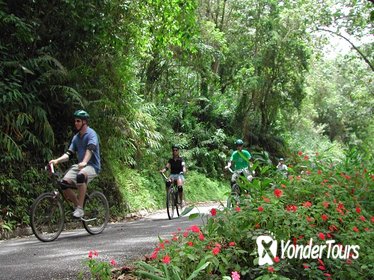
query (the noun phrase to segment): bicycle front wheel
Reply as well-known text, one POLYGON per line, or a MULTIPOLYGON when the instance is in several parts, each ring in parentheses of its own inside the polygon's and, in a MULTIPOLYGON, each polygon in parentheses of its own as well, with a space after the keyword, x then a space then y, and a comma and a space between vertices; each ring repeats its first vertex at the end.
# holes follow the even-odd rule
POLYGON ((167 212, 169 220, 173 219, 175 207, 176 203, 175 199, 176 197, 174 191, 175 190, 171 187, 170 187, 167 193, 166 202, 167 212))
POLYGON ((233 208, 235 206, 239 205, 240 201, 240 190, 239 186, 235 184, 235 185, 232 186, 232 191, 230 195, 227 200, 227 208, 233 208))
POLYGON ((108 202, 104 194, 97 191, 95 191, 86 197, 84 204, 84 208, 85 214, 82 219, 83 225, 87 232, 94 235, 102 232, 105 228, 109 220, 109 207, 108 202))
POLYGON ((41 241, 45 242, 49 242, 55 240, 59 236, 63 229, 65 216, 62 201, 58 198, 58 194, 52 193, 44 193, 37 198, 33 204, 31 208, 30 222, 32 230, 35 236, 41 241))
POLYGON ((174 199, 176 212, 178 217, 180 216, 180 213, 182 213, 182 201, 179 196, 179 192, 177 191, 175 191, 174 194, 175 194, 175 198, 174 199))

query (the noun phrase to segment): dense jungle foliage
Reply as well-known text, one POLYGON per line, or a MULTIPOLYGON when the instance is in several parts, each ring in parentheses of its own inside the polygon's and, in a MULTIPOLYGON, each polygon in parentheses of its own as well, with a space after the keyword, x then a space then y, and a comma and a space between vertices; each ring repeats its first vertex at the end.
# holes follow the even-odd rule
POLYGON ((49 178, 42 172, 48 160, 65 152, 73 134, 71 113, 83 107, 91 114, 90 126, 98 132, 101 139, 103 171, 94 185, 102 188, 109 199, 113 217, 142 208, 157 208, 163 204, 162 180, 157 172, 169 157, 171 143, 180 143, 189 171, 187 183, 194 198, 193 190, 206 189, 203 199, 217 199, 224 191, 226 178, 223 170, 236 138, 243 138, 248 148, 258 160, 272 160, 274 164, 279 156, 288 158, 293 150, 322 151, 337 159, 344 159, 343 150, 353 147, 372 162, 374 122, 373 44, 372 40, 374 11, 373 2, 362 0, 302 0, 298 1, 258 0, 151 0, 137 1, 115 0, 35 0, 0 0, 0 230, 11 230, 18 224, 28 224, 28 207, 36 197, 48 187, 49 178), (344 45, 346 50, 329 52, 325 45, 344 45))

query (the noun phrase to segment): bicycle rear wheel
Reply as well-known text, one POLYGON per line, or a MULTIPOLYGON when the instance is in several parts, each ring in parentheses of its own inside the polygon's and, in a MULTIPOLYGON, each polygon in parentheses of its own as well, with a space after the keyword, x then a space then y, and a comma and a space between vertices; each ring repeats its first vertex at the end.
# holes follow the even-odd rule
POLYGON ((45 242, 49 242, 55 240, 59 236, 63 229, 65 216, 62 202, 58 197, 59 194, 51 193, 44 193, 37 198, 34 202, 31 208, 30 223, 33 232, 36 237, 41 241, 45 242))
POLYGON ((168 190, 167 194, 166 201, 167 212, 169 220, 173 219, 175 207, 176 203, 175 198, 176 198, 175 193, 173 187, 170 187, 168 190))
POLYGON ((105 228, 109 220, 109 207, 108 202, 104 194, 98 191, 95 191, 85 197, 84 206, 85 215, 82 219, 83 225, 87 232, 94 235, 102 232, 105 228))

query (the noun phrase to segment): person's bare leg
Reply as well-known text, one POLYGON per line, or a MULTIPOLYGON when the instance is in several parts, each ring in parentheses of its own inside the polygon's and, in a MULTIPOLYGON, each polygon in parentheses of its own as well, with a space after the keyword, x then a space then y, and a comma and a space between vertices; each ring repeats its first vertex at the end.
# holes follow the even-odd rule
POLYGON ((182 205, 183 203, 184 198, 183 189, 183 183, 182 179, 178 179, 177 181, 178 191, 179 201, 182 205), (180 190, 182 191, 179 191, 180 190))
POLYGON ((71 188, 68 188, 63 191, 64 196, 66 199, 74 204, 74 207, 77 207, 79 204, 79 202, 75 193, 71 188))
POLYGON ((81 207, 83 210, 83 206, 86 192, 87 188, 87 184, 85 183, 77 185, 78 189, 78 198, 77 200, 78 204, 77 206, 81 207))

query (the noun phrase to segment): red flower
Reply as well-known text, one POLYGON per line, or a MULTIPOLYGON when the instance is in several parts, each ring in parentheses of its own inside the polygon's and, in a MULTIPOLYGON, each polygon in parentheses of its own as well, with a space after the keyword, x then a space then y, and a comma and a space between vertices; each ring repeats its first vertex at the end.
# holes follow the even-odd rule
POLYGON ((241 210, 241 208, 237 206, 235 209, 236 212, 240 212, 241 210))
POLYGON ((186 230, 183 234, 183 237, 186 237, 184 238, 188 237, 189 234, 186 230))
POLYGON ((188 246, 193 247, 193 243, 194 242, 191 241, 187 242, 187 244, 188 246))
POLYGON ((266 197, 262 196, 262 197, 264 201, 265 202, 269 203, 270 201, 270 199, 266 197))
POLYGON ((322 170, 318 170, 317 172, 320 176, 322 174, 322 170))
POLYGON ((325 266, 321 266, 323 265, 317 267, 319 268, 317 269, 324 270, 326 269, 325 266))
POLYGON ((304 160, 308 161, 309 159, 309 158, 306 154, 304 157, 304 160))
POLYGON ((330 225, 329 228, 330 231, 333 232, 338 230, 338 228, 334 225, 330 225))
POLYGON ((152 259, 156 259, 158 256, 158 252, 160 251, 155 249, 151 255, 150 258, 152 259))
POLYGON ((296 212, 297 210, 297 206, 295 205, 287 205, 286 208, 287 211, 290 212, 296 212))
POLYGON ((258 211, 262 212, 264 209, 262 206, 259 206, 258 209, 258 211))
POLYGON ((371 222, 373 222, 374 224, 374 216, 371 217, 371 222))
POLYGON ((196 225, 194 225, 189 228, 192 232, 199 233, 200 232, 200 228, 196 225))
POLYGON ((328 220, 328 216, 326 214, 322 214, 321 217, 323 221, 324 221, 328 220))
POLYGON ((364 216, 360 215, 362 216, 359 217, 361 221, 365 221, 366 220, 364 216))
POLYGON ((110 262, 110 263, 112 266, 116 266, 117 264, 115 260, 113 258, 110 262))
POLYGON ((210 212, 212 216, 216 216, 217 212, 218 211, 214 208, 213 207, 210 211, 210 212))
POLYGON ((329 202, 325 201, 321 204, 323 204, 324 208, 328 208, 329 204, 329 202))
POLYGON ((353 231, 358 232, 359 232, 359 230, 355 225, 353 228, 353 231))
POLYGON ((319 233, 318 235, 321 240, 325 240, 325 236, 324 233, 319 233))
POLYGON ((277 263, 281 260, 280 259, 277 255, 276 257, 273 258, 275 259, 273 259, 275 263, 277 263))
POLYGON ((308 201, 307 201, 303 203, 303 206, 306 208, 308 208, 312 206, 312 203, 308 201))
POLYGON ((212 251, 213 254, 216 255, 220 252, 220 248, 219 247, 215 247, 212 251))
POLYGON ((229 246, 231 246, 232 247, 236 245, 236 243, 232 241, 233 242, 229 242, 229 246))
POLYGON ((304 263, 303 265, 304 269, 309 269, 310 267, 310 266, 304 263))
POLYGON ((166 264, 169 264, 171 260, 170 256, 167 255, 163 257, 162 262, 166 264))
POLYGON ((361 209, 358 207, 356 207, 356 213, 361 213, 361 209))
POLYGON ((199 240, 203 241, 205 238, 203 234, 201 232, 199 235, 199 240))
POLYGON ((278 189, 276 189, 274 190, 274 194, 277 198, 281 197, 283 193, 282 190, 278 189))
POLYGON ((283 188, 286 188, 286 185, 285 184, 281 184, 282 189, 283 188))
POLYGON ((300 156, 303 154, 302 151, 299 151, 298 154, 300 156))
POLYGON ((270 266, 267 268, 269 272, 274 273, 274 268, 271 266, 270 266))

